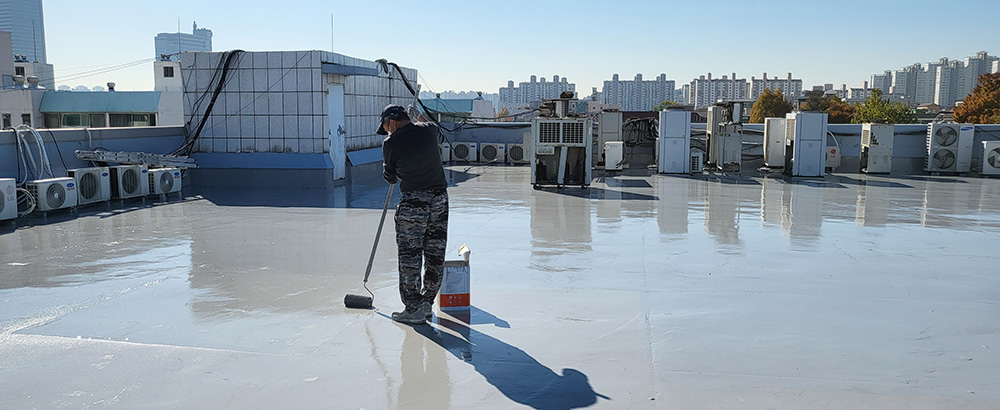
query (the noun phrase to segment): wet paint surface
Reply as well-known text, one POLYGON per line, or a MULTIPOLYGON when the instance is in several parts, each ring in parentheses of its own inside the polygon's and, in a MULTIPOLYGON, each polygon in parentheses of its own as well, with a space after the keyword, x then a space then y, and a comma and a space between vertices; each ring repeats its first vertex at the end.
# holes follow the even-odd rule
POLYGON ((1000 181, 976 178, 831 176, 819 181, 731 177, 617 176, 596 180, 590 189, 532 190, 526 167, 451 167, 449 260, 463 242, 472 248, 472 311, 440 314, 427 326, 396 325, 386 316, 401 307, 397 291, 395 246, 391 229, 383 234, 369 285, 375 293, 376 312, 343 308, 343 295, 359 292, 386 188, 376 180, 359 181, 346 188, 265 192, 213 191, 179 202, 121 206, 0 230, 0 408, 363 408, 367 409, 518 408, 998 408, 1000 378, 1000 278, 990 268, 1000 232, 1000 181))

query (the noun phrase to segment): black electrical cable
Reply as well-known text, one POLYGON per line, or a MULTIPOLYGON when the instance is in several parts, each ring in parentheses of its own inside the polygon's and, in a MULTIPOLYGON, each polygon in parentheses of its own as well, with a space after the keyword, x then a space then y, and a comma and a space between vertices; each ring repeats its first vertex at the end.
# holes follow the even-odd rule
POLYGON ((182 146, 173 152, 172 155, 189 155, 193 148, 195 143, 198 139, 202 130, 211 114, 218 97, 227 82, 227 76, 230 70, 234 57, 243 54, 244 50, 234 50, 226 53, 224 66, 222 68, 220 76, 208 106, 205 111, 194 134, 189 137, 182 146))
POLYGON ((51 129, 47 129, 47 131, 50 135, 53 140, 54 144, 55 144, 56 150, 60 158, 62 164, 64 168, 64 170, 68 170, 68 168, 61 153, 61 151, 54 135, 51 129))

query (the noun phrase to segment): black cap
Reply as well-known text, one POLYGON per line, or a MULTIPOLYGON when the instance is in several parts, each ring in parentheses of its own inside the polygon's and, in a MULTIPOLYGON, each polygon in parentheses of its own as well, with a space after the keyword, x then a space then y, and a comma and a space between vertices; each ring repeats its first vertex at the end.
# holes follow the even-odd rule
POLYGON ((380 135, 388 135, 388 132, 384 128, 384 122, 388 119, 401 119, 401 117, 406 116, 406 112, 405 108, 399 105, 390 104, 385 107, 381 114, 378 128, 376 133, 380 135))

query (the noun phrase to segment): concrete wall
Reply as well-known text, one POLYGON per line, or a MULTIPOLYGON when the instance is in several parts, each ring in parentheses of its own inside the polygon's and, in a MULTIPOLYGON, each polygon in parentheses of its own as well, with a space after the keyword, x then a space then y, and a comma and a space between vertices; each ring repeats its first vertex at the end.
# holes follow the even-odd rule
MULTIPOLYGON (((75 158, 75 151, 101 148, 111 151, 143 152, 159 154, 167 154, 178 148, 184 141, 184 128, 174 127, 101 128, 91 128, 89 138, 85 129, 80 128, 44 129, 39 131, 49 155, 52 170, 56 177, 66 176, 65 169, 70 169, 90 166, 88 162, 75 158)), ((15 132, 11 130, 0 131, 0 178, 17 178, 19 182, 26 180, 28 174, 21 164, 21 160, 16 142, 15 132)), ((38 161, 38 148, 33 137, 24 132, 28 147, 38 161)))

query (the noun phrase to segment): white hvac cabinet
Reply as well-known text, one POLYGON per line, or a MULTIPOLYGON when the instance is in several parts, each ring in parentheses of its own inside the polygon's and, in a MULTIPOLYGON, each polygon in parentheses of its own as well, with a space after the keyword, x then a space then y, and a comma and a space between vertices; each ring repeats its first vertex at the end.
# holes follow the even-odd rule
POLYGON ((691 129, 690 112, 678 110, 668 110, 659 112, 658 161, 658 167, 659 173, 671 173, 678 174, 691 172, 690 163, 691 163, 690 154, 691 129))
POLYGON ((180 169, 176 168, 156 168, 148 171, 148 181, 151 195, 163 195, 181 191, 182 187, 182 178, 180 169))
POLYGON ((925 170, 929 172, 969 172, 971 168, 971 162, 974 133, 974 126, 970 124, 946 124, 939 123, 928 125, 927 142, 927 160, 925 170))
POLYGON ((777 168, 783 168, 785 165, 785 142, 786 118, 765 118, 764 127, 764 162, 768 167, 777 168))
POLYGON ((890 124, 878 124, 866 123, 862 125, 861 146, 861 171, 867 173, 890 173, 892 166, 892 156, 894 140, 894 125, 890 124))
POLYGON ((479 143, 479 158, 480 162, 491 163, 504 163, 506 159, 506 155, 505 151, 506 145, 503 143, 479 143))
POLYGON ((101 202, 109 201, 111 197, 110 171, 108 167, 93 167, 91 168, 85 168, 71 169, 67 170, 68 176, 74 178, 77 186, 78 200, 78 205, 83 205, 101 202))
POLYGON ((982 174, 987 175, 1000 175, 1000 141, 982 141, 983 149, 982 174))
POLYGON ((623 118, 621 112, 602 112, 599 114, 598 133, 597 150, 594 154, 594 163, 600 162, 602 153, 606 156, 604 149, 607 142, 622 141, 622 132, 623 118))
POLYGON ((614 171, 619 171, 623 169, 624 157, 624 142, 618 141, 609 141, 604 143, 605 161, 605 170, 614 171))
MULTIPOLYGON (((786 147, 791 147, 791 175, 802 177, 817 177, 825 175, 826 156, 827 114, 811 112, 799 112, 786 114, 786 147)), ((786 149, 786 165, 789 160, 786 149)))
POLYGON ((10 219, 15 219, 17 216, 17 193, 16 180, 9 178, 0 178, 0 221, 10 219))
POLYGON ((74 178, 64 177, 30 181, 25 184, 26 188, 36 200, 36 210, 44 212, 66 208, 76 207, 77 203, 78 195, 76 191, 76 182, 74 178))
POLYGON ((451 162, 451 144, 447 142, 442 142, 439 146, 439 152, 443 163, 451 162))
POLYGON ((564 118, 539 117, 532 120, 532 143, 531 180, 532 186, 547 185, 579 185, 585 187, 590 185, 592 169, 592 150, 591 121, 587 118, 568 117, 564 118))
POLYGON ((110 167, 112 195, 113 198, 122 199, 145 196, 149 195, 149 188, 148 169, 146 165, 123 165, 123 166, 110 167))

